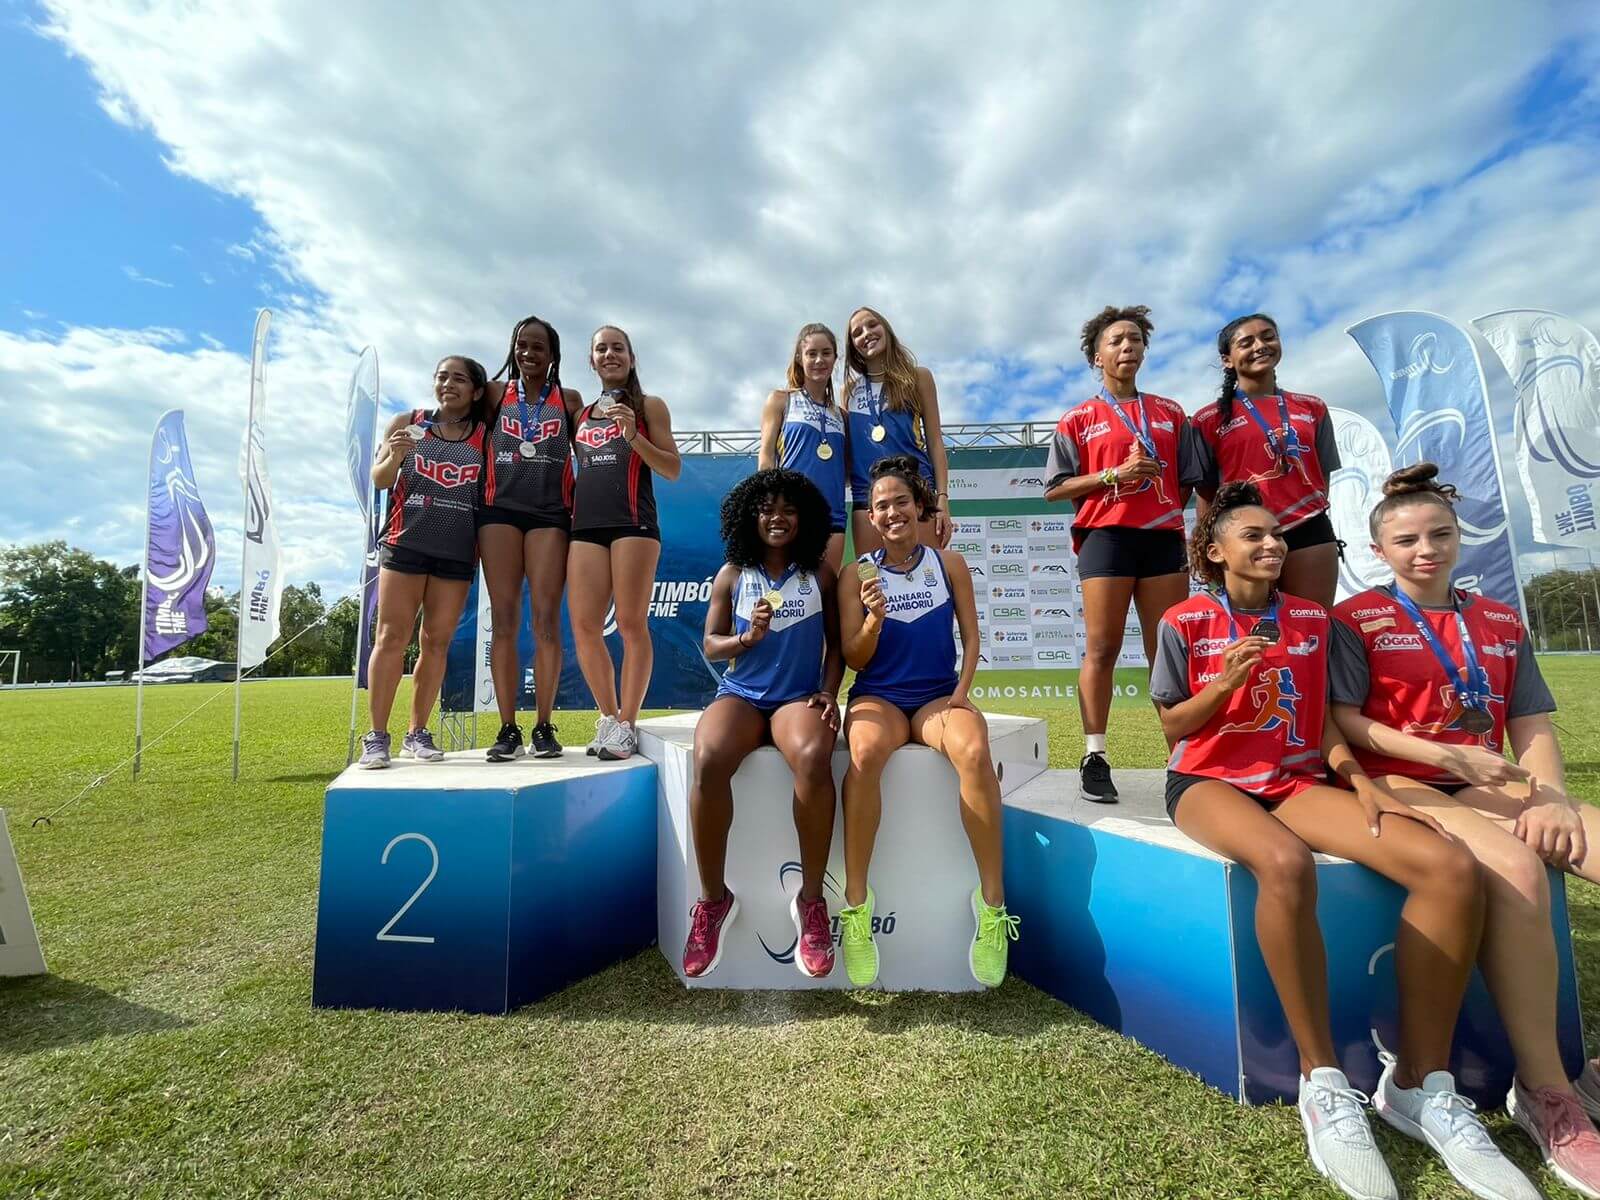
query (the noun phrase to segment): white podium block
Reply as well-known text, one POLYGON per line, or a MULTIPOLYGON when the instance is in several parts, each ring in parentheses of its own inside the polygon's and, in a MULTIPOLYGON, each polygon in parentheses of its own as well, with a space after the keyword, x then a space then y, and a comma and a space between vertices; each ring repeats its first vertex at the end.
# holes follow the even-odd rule
MULTIPOLYGON (((976 991, 967 960, 973 921, 969 899, 978 877, 960 817, 957 776, 947 761, 924 746, 906 746, 893 754, 882 779, 883 810, 870 875, 877 902, 880 987, 889 990, 976 991)), ((726 883, 739 897, 740 913, 727 938, 718 969, 688 986, 742 989, 840 988, 849 986, 841 958, 828 978, 813 981, 800 973, 794 962, 796 937, 788 905, 800 886, 801 872, 792 812, 793 777, 777 748, 768 745, 750 754, 732 780, 734 813, 726 861, 726 883)), ((641 754, 658 765, 657 922, 660 949, 678 975, 692 907, 700 894, 698 867, 688 820, 688 799, 693 776, 693 735, 699 712, 640 721, 641 754)), ((1042 720, 989 714, 991 745, 1004 796, 1040 774, 1048 763, 1047 728, 1042 720)), ((824 889, 838 942, 837 910, 843 905, 843 806, 838 811, 824 889)), ((836 787, 841 787, 849 756, 841 735, 833 760, 836 787)))
POLYGON ((47 970, 6 823, 5 810, 0 809, 0 978, 46 974, 47 970))

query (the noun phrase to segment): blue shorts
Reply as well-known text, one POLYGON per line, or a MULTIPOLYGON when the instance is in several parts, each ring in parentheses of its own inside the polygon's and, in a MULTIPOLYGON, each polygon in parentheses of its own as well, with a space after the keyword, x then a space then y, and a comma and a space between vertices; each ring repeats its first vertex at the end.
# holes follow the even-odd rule
POLYGON ((846 709, 858 699, 871 698, 879 699, 900 709, 909 722, 923 706, 935 700, 946 698, 952 694, 955 688, 956 680, 952 680, 949 686, 920 698, 892 697, 852 688, 847 698, 846 709))
POLYGON ((808 700, 813 693, 777 700, 755 699, 732 690, 719 686, 714 699, 729 697, 739 700, 753 708, 765 717, 769 718, 779 709, 789 704, 808 700))

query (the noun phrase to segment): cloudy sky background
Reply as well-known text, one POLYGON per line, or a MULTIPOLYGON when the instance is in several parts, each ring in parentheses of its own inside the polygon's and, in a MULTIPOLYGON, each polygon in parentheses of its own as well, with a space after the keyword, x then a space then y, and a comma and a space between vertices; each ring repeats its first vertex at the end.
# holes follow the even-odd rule
POLYGON ((1158 331, 1142 384, 1196 409, 1216 395, 1215 329, 1241 311, 1274 312, 1287 340, 1282 381, 1387 424, 1377 378, 1343 328, 1386 308, 1429 308, 1461 321, 1504 307, 1548 307, 1600 329, 1600 17, 1592 4, 1265 4, 1231 12, 1208 5, 791 6, 474 4, 448 16, 431 3, 288 1, 260 5, 0 2, 0 151, 12 169, 0 229, 0 464, 8 479, 4 536, 19 543, 55 536, 122 563, 138 560, 148 435, 162 410, 183 407, 227 586, 238 561, 237 439, 247 400, 249 331, 258 305, 276 310, 268 378, 273 477, 289 574, 343 590, 354 576, 360 535, 341 450, 346 383, 361 345, 377 345, 390 407, 424 403, 436 358, 462 350, 497 368, 516 318, 538 312, 563 332, 566 382, 593 396, 585 338, 602 321, 631 331, 646 387, 668 399, 677 428, 753 428, 803 322, 842 323, 857 304, 878 306, 937 378, 946 421, 1050 419, 1094 387, 1076 344, 1081 322, 1105 302, 1151 304, 1158 331))

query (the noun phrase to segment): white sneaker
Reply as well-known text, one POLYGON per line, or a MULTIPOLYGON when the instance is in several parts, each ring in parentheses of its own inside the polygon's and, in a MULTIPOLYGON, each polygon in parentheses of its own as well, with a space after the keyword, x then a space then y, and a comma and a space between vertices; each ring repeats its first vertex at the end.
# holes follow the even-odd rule
POLYGON ((1597 1069, 1597 1060, 1588 1060, 1580 1075, 1573 1085, 1582 1106, 1591 1120, 1600 1121, 1600 1069, 1597 1069))
POLYGON ((1349 1085, 1346 1075, 1336 1068, 1323 1067, 1300 1079, 1298 1105, 1312 1163, 1334 1186, 1355 1200, 1399 1200, 1399 1192, 1386 1163, 1376 1145, 1363 1107, 1369 1098, 1349 1085))
POLYGON ((1454 1178, 1473 1195, 1485 1200, 1540 1200, 1541 1194, 1522 1172, 1502 1154, 1475 1113, 1475 1104, 1455 1091, 1452 1073, 1442 1070, 1427 1073, 1420 1087, 1402 1088, 1395 1083, 1396 1056, 1386 1052, 1379 1057, 1385 1065, 1373 1097, 1374 1108, 1387 1123, 1416 1140, 1425 1142, 1440 1156, 1454 1178))
POLYGON ((616 718, 603 714, 598 721, 594 738, 586 748, 586 755, 591 756, 596 756, 601 746, 606 740, 609 730, 617 723, 616 718))
POLYGON ((608 736, 600 745, 597 751, 597 757, 605 761, 620 761, 629 758, 637 749, 637 737, 633 728, 629 723, 619 720, 614 720, 608 732, 608 736))

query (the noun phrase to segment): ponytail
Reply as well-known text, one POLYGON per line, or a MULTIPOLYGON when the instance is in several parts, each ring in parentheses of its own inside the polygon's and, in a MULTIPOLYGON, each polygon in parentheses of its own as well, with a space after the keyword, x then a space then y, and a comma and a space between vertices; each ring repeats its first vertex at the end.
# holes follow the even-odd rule
POLYGON ((1453 485, 1437 482, 1438 466, 1431 462, 1419 462, 1393 472, 1383 484, 1383 499, 1373 508, 1369 517, 1369 530, 1373 543, 1379 543, 1382 523, 1392 514, 1402 508, 1414 504, 1433 504, 1442 508, 1458 521, 1453 506, 1459 498, 1459 492, 1453 485))

